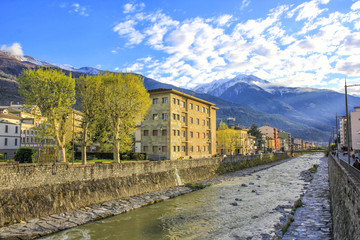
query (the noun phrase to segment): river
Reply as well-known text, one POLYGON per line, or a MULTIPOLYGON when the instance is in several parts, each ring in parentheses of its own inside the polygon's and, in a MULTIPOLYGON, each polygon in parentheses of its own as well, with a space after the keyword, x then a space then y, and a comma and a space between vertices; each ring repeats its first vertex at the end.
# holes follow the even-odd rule
POLYGON ((275 210, 279 206, 293 204, 305 190, 308 183, 301 178, 300 173, 319 163, 322 153, 301 155, 279 165, 245 176, 240 172, 232 174, 230 178, 207 188, 135 210, 127 213, 77 227, 42 238, 47 240, 98 239, 108 240, 119 239, 129 240, 150 239, 260 239, 274 237, 275 226, 283 215, 282 211, 275 210))

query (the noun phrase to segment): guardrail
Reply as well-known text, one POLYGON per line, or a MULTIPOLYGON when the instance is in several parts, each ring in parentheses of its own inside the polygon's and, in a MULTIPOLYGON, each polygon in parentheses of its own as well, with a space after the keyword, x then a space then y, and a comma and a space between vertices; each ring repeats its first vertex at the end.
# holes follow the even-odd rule
POLYGON ((334 159, 339 162, 341 166, 345 168, 351 175, 352 176, 359 182, 360 182, 360 170, 356 168, 351 165, 346 161, 340 158, 336 157, 336 155, 331 154, 334 159))

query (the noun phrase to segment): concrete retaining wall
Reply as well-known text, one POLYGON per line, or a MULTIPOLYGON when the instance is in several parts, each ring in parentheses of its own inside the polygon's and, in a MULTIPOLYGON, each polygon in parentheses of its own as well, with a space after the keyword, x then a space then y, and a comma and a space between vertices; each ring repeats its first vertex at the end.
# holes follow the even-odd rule
POLYGON ((246 156, 242 157, 214 158, 185 160, 163 161, 126 162, 119 164, 70 165, 66 164, 8 164, 0 165, 0 226, 58 213, 64 212, 112 200, 167 188, 177 185, 175 172, 176 168, 184 184, 210 178, 228 171, 232 171, 246 167, 253 164, 262 164, 258 156, 246 156))
POLYGON ((352 167, 345 164, 341 164, 330 155, 329 158, 329 177, 330 187, 331 201, 333 224, 333 231, 334 239, 359 239, 360 233, 360 181, 357 179, 356 174, 352 173, 355 169, 351 169, 352 167))

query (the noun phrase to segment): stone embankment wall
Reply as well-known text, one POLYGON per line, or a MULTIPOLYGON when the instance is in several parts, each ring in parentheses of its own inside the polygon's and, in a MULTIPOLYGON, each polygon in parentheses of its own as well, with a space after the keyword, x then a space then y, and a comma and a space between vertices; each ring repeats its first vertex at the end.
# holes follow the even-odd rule
POLYGON ((259 156, 253 156, 218 158, 166 161, 125 162, 120 164, 104 164, 82 165, 56 164, 8 164, 0 165, 0 226, 58 213, 64 212, 112 200, 173 187, 177 185, 177 172, 183 183, 189 183, 213 177, 223 173, 277 160, 287 158, 286 155, 273 158, 269 156, 264 155, 262 160, 259 156))
POLYGON ((352 169, 352 166, 342 164, 338 161, 336 161, 330 154, 329 159, 329 178, 333 224, 333 231, 334 239, 359 239, 360 233, 360 173, 358 173, 356 169, 352 169))

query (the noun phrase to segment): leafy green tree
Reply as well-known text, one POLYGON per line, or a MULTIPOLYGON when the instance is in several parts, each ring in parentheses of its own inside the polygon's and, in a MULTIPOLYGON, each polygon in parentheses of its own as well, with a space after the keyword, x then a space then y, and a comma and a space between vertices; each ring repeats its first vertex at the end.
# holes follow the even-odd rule
POLYGON ((262 135, 262 134, 258 127, 254 124, 252 124, 248 132, 250 134, 256 138, 256 141, 257 149, 260 150, 263 144, 262 135))
POLYGON ((31 163, 35 162, 35 159, 36 151, 30 147, 22 147, 18 148, 15 154, 14 159, 20 163, 31 163))
POLYGON ((101 108, 101 99, 102 97, 99 91, 101 88, 102 79, 102 75, 88 76, 90 75, 85 76, 81 75, 77 82, 76 95, 80 105, 82 114, 82 123, 81 144, 82 160, 82 164, 86 164, 87 160, 86 152, 86 148, 91 141, 92 140, 91 135, 95 135, 94 133, 97 129, 101 129, 99 124, 96 126, 97 115, 100 114, 101 108))
POLYGON ((41 68, 35 69, 28 69, 21 73, 18 78, 19 86, 19 92, 27 106, 37 105, 48 121, 42 129, 45 135, 51 136, 54 140, 58 150, 58 162, 66 162, 65 152, 66 138, 66 126, 69 121, 69 117, 72 111, 72 107, 75 103, 75 81, 71 76, 66 76, 65 73, 60 70, 53 68, 49 68, 45 69, 41 68))
POLYGON ((229 151, 231 152, 232 155, 234 151, 236 147, 236 146, 240 144, 241 135, 234 129, 230 129, 225 123, 221 121, 219 127, 217 131, 217 141, 218 147, 219 147, 225 150, 225 154, 227 149, 229 151))
POLYGON ((143 83, 143 79, 138 75, 129 73, 125 74, 119 73, 112 73, 106 72, 95 76, 101 80, 101 85, 99 89, 101 111, 96 115, 97 119, 110 133, 109 141, 111 142, 114 155, 114 162, 120 163, 120 158, 119 151, 127 151, 131 149, 132 143, 132 136, 136 130, 136 126, 144 119, 151 104, 149 94, 145 88, 143 83))

